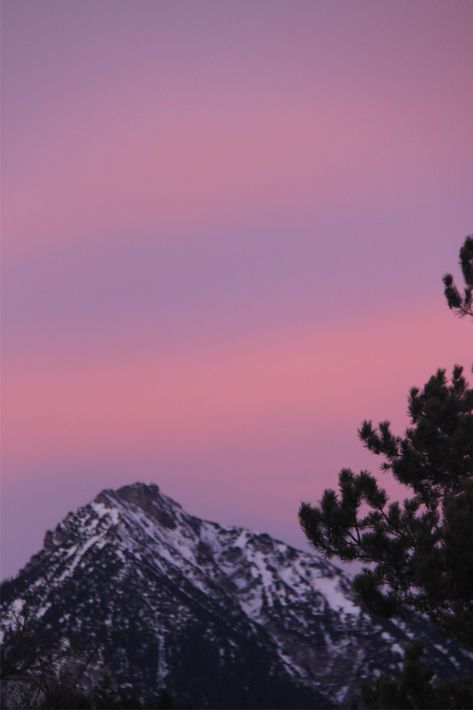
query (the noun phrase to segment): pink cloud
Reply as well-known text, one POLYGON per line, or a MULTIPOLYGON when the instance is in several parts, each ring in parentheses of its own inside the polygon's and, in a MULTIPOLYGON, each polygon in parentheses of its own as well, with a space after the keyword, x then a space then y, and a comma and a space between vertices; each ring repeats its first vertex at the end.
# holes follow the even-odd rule
POLYGON ((305 98, 288 104, 266 98, 242 107, 210 104, 201 110, 181 103, 164 109, 156 99, 132 106, 124 105, 121 95, 111 97, 109 106, 94 105, 54 132, 43 125, 40 146, 4 184, 4 227, 6 252, 58 241, 91 238, 100 234, 138 234, 157 232, 163 235, 180 228, 213 225, 247 215, 277 214, 297 210, 308 212, 329 206, 358 205, 395 201, 415 183, 419 200, 439 171, 447 175, 458 168, 458 152, 467 134, 466 118, 459 113, 455 121, 436 109, 433 117, 427 105, 414 98, 403 101, 402 112, 395 96, 375 101, 369 95, 323 103, 305 98))
POLYGON ((333 435, 340 427, 354 430, 363 417, 403 419, 407 389, 414 384, 421 385, 437 366, 449 366, 458 360, 468 366, 470 329, 446 315, 439 335, 439 317, 427 308, 419 308, 416 313, 395 313, 385 320, 367 321, 313 331, 273 333, 229 344, 208 344, 188 350, 153 353, 131 348, 100 355, 77 353, 57 362, 47 350, 13 357, 5 363, 4 410, 4 451, 13 469, 26 471, 33 461, 87 452, 202 451, 237 442, 244 447, 295 435, 299 427, 333 435))

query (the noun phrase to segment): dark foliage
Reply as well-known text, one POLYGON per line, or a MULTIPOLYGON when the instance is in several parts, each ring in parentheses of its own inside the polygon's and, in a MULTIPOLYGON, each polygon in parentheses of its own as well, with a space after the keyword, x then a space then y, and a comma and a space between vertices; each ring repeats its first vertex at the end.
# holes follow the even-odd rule
POLYGON ((38 656, 38 645, 35 621, 32 614, 19 615, 12 613, 12 630, 6 633, 0 648, 0 680, 3 684, 13 678, 24 675, 36 667, 38 656))
POLYGON ((406 652, 402 675, 398 680, 383 674, 371 683, 364 683, 362 690, 363 705, 367 708, 375 708, 379 710, 431 710, 437 708, 449 709, 473 707, 473 679, 468 678, 436 684, 432 682, 433 673, 422 660, 422 644, 413 644, 406 652))
POLYGON ((472 301, 473 295, 473 235, 469 235, 466 239, 460 251, 459 263, 461 268, 465 284, 462 293, 455 283, 452 275, 448 273, 444 276, 443 280, 445 287, 445 295, 449 307, 455 311, 459 316, 473 316, 473 305, 472 301))
POLYGON ((364 471, 357 474, 346 468, 339 474, 339 494, 330 489, 325 491, 319 507, 304 503, 300 510, 300 520, 305 533, 314 546, 329 556, 336 555, 345 560, 360 560, 370 565, 355 578, 354 587, 362 602, 374 613, 389 616, 407 607, 429 614, 431 619, 466 642, 473 643, 473 556, 470 549, 473 536, 473 391, 467 384, 460 367, 455 367, 449 383, 443 370, 439 370, 420 391, 413 387, 409 397, 410 426, 402 438, 392 434, 389 422, 382 422, 377 429, 369 422, 364 422, 359 431, 360 438, 369 450, 384 457, 382 468, 411 489, 413 495, 401 504, 391 503, 374 476, 364 471))
MULTIPOLYGON (((413 610, 427 614, 445 633, 452 633, 466 645, 473 646, 473 555, 470 548, 473 535, 473 392, 463 375, 463 368, 455 365, 449 382, 445 370, 438 370, 422 389, 412 388, 408 400, 409 425, 402 436, 394 435, 387 420, 375 427, 370 420, 363 423, 358 432, 361 441, 373 453, 384 458, 381 468, 410 490, 411 496, 401 503, 388 501, 388 496, 374 476, 365 471, 356 474, 345 468, 339 474, 338 493, 331 489, 326 489, 318 506, 302 503, 299 513, 300 523, 309 541, 329 557, 335 555, 346 561, 358 560, 365 563, 362 573, 356 576, 353 585, 359 599, 372 613, 388 617, 413 610)), ((421 662, 421 648, 415 644, 407 651, 401 680, 382 676, 364 686, 364 702, 367 707, 400 708, 473 707, 473 683, 462 679, 439 685, 432 682, 434 673, 421 662)), ((444 278, 446 303, 462 315, 472 316, 473 268, 473 236, 468 236, 460 251, 460 263, 466 286, 462 296, 448 273, 444 278)))
POLYGON ((131 708, 138 710, 177 710, 177 707, 172 696, 167 690, 163 690, 158 693, 150 693, 145 697, 139 697, 131 688, 129 692, 115 689, 111 680, 108 676, 103 679, 102 684, 89 693, 89 707, 98 710, 127 710, 131 708))
POLYGON ((131 687, 128 691, 120 688, 107 676, 99 679, 92 686, 89 679, 83 686, 83 681, 90 670, 94 676, 94 653, 75 652, 70 649, 61 648, 53 650, 47 656, 41 653, 37 641, 35 614, 31 613, 27 616, 19 615, 14 621, 1 646, 2 657, 0 706, 3 710, 26 708, 33 710, 127 710, 132 709, 161 710, 178 708, 168 690, 138 695, 131 687))

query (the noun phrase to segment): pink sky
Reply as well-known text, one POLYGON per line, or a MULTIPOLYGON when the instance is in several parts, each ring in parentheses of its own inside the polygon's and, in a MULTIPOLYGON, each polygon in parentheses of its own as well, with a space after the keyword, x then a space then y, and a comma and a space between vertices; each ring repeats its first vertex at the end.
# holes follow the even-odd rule
POLYGON ((355 437, 362 418, 388 418, 403 426, 408 387, 423 384, 436 367, 471 362, 471 326, 456 320, 443 303, 441 275, 456 268, 458 250, 471 225, 473 99, 471 94, 473 9, 471 2, 293 2, 175 3, 75 0, 3 0, 2 11, 2 576, 14 573, 40 545, 45 530, 101 489, 136 480, 152 480, 196 514, 269 532, 300 546, 304 542, 296 524, 299 500, 316 500, 326 485, 335 485, 340 466, 375 466, 355 437))

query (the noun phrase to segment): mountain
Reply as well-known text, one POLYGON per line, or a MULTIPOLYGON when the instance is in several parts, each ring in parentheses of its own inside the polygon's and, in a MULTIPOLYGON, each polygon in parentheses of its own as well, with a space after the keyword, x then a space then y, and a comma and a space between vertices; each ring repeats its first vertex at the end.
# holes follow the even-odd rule
POLYGON ((157 485, 137 483, 114 490, 104 490, 91 503, 68 515, 55 529, 46 534, 43 548, 14 579, 3 585, 2 606, 5 633, 29 608, 35 611, 38 647, 44 655, 52 648, 92 649, 94 661, 80 681, 85 686, 105 681, 122 691, 132 689, 135 697, 142 698, 165 687, 179 707, 240 708, 306 708, 350 706, 362 679, 376 671, 398 670, 407 640, 426 637, 428 656, 433 666, 442 668, 446 676, 460 672, 473 674, 473 655, 436 636, 427 622, 420 618, 394 622, 376 620, 361 611, 353 599, 349 578, 338 568, 315 555, 291 547, 266 535, 202 520, 185 512, 179 504, 161 493, 157 485))

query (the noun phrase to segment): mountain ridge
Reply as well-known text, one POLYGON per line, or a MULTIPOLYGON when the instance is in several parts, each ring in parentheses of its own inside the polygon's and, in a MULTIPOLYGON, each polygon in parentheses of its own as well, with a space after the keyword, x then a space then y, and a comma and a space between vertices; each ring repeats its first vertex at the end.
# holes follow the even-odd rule
MULTIPOLYGON (((391 622, 371 619, 354 601, 349 577, 333 564, 264 534, 203 520, 186 512, 179 503, 164 495, 156 484, 137 483, 114 490, 106 489, 46 533, 43 548, 7 586, 3 602, 4 611, 34 606, 41 626, 57 645, 65 640, 98 648, 97 674, 109 673, 116 684, 133 685, 143 694, 148 687, 167 688, 182 707, 321 707, 352 703, 362 678, 380 670, 399 670, 404 644, 422 634, 423 620, 391 622)), ((473 672, 473 656, 451 642, 441 641, 428 631, 430 657, 451 674, 464 667, 473 672)))

